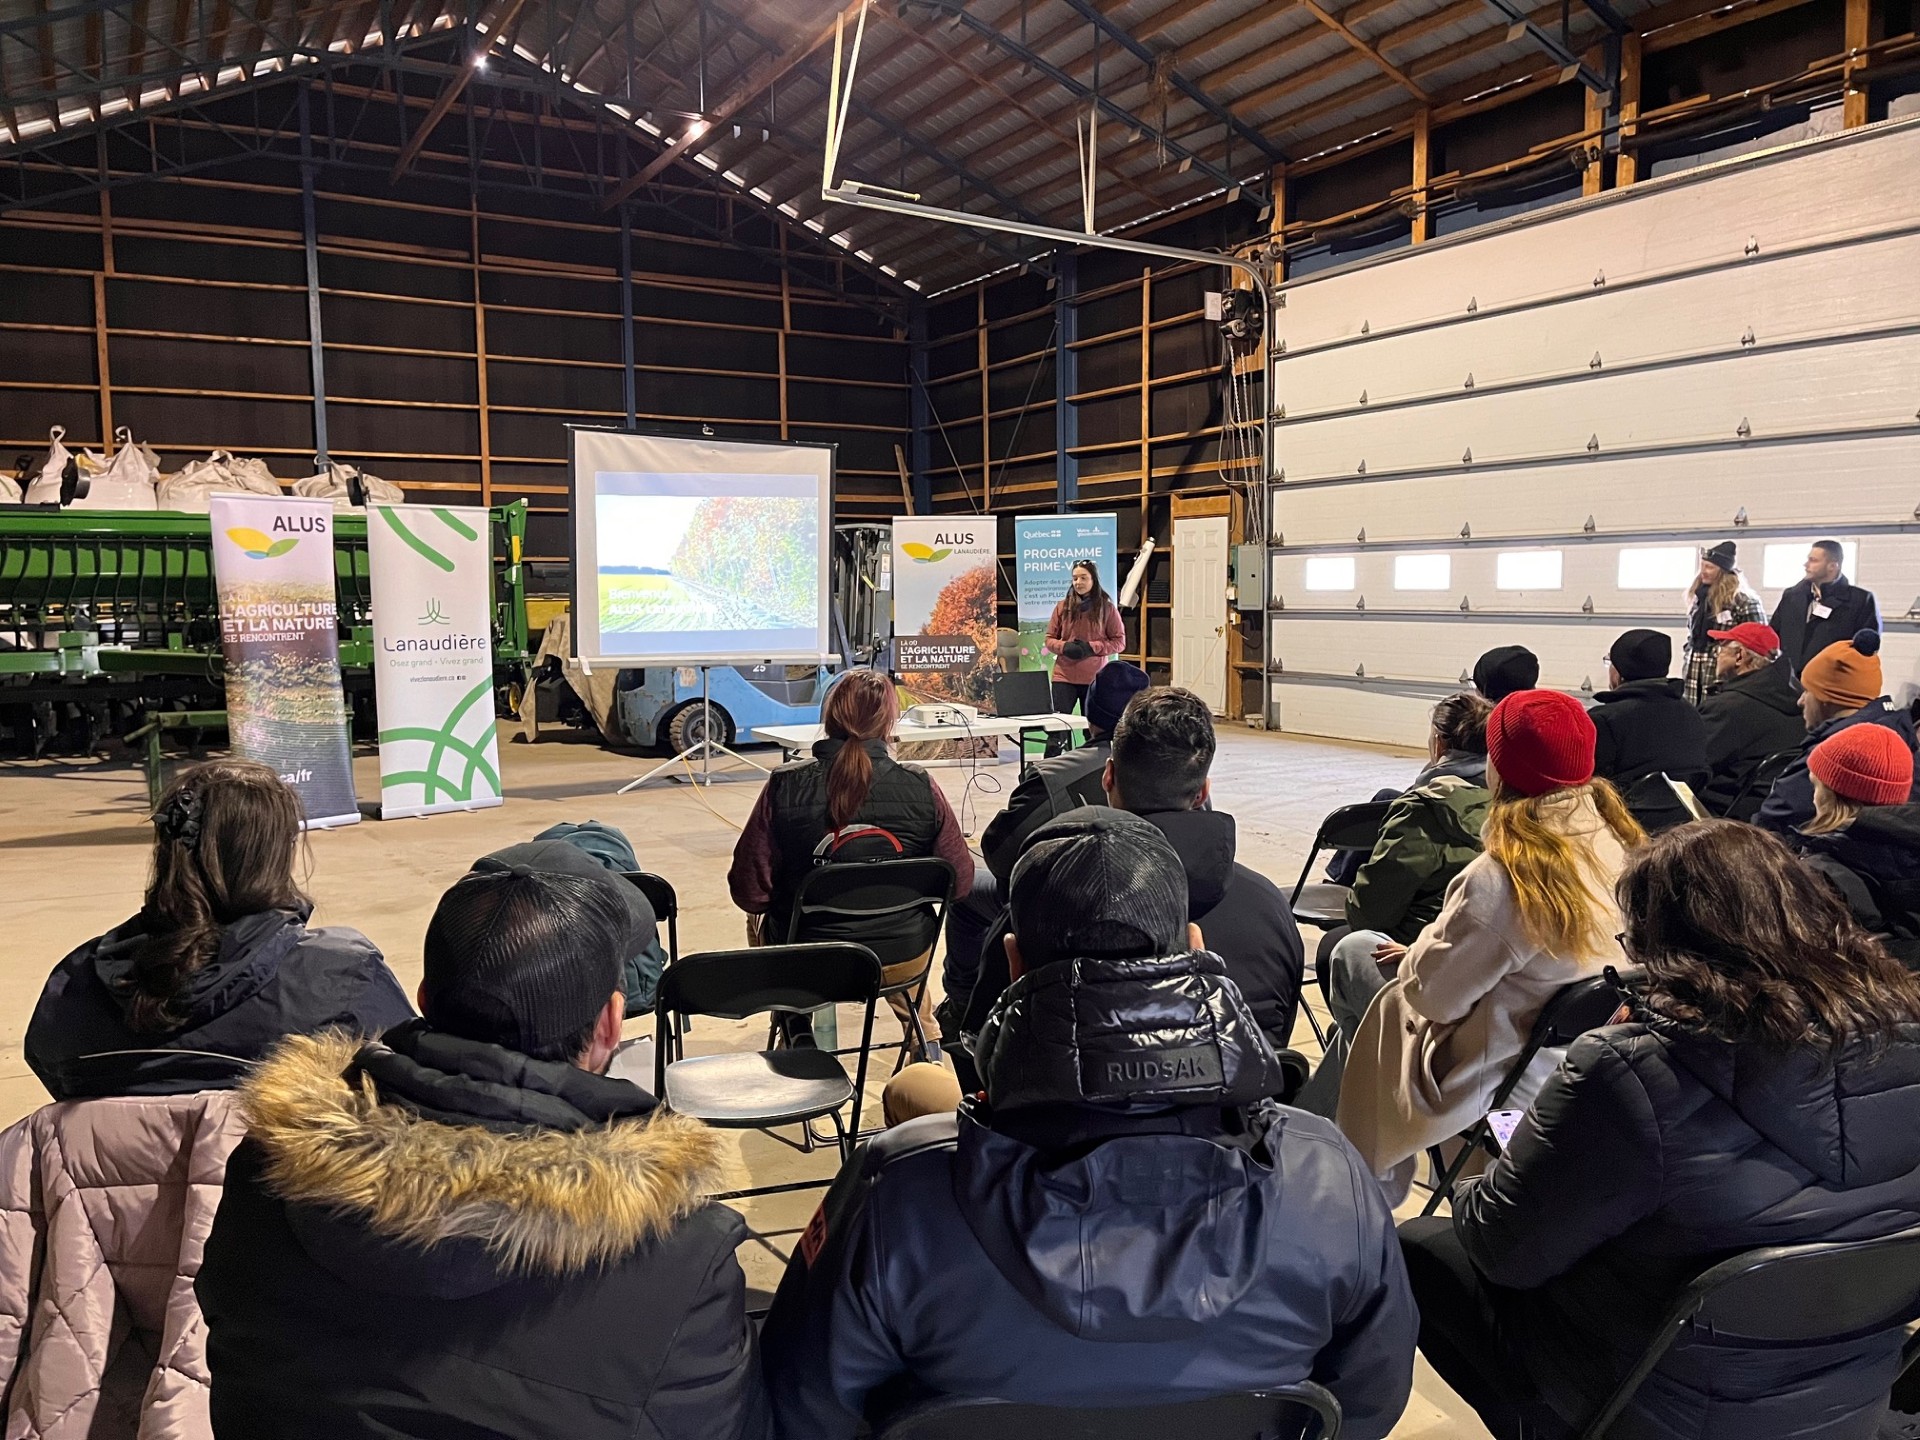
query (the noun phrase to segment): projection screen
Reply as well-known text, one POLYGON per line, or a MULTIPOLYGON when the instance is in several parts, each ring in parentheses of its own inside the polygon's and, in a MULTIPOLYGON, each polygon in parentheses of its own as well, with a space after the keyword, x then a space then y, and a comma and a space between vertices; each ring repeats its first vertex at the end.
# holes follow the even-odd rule
POLYGON ((623 666, 818 662, 829 654, 829 582, 835 447, 823 444, 764 443, 569 427, 573 560, 574 654, 589 663, 623 666))

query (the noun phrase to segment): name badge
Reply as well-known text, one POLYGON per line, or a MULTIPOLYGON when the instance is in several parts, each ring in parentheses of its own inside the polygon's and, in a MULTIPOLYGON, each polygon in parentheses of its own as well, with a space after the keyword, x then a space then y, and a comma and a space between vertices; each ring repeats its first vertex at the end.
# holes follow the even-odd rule
POLYGON ((1732 612, 1728 610, 1723 610, 1716 616, 1716 622, 1723 626, 1730 625, 1734 618, 1732 612))
POLYGON ((1818 619, 1830 618, 1833 613, 1831 607, 1821 603, 1815 603, 1810 608, 1810 617, 1818 619))

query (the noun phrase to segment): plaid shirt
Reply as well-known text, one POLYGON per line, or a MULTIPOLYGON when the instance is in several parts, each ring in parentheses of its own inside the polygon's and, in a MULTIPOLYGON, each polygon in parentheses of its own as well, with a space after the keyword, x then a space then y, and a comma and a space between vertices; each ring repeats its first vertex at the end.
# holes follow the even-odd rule
MULTIPOLYGON (((1684 659, 1685 697, 1697 707, 1716 683, 1718 642, 1707 641, 1703 648, 1696 650, 1689 639, 1684 659)), ((1744 589, 1736 593, 1727 613, 1731 617, 1723 622, 1717 616, 1709 618, 1713 629, 1729 629, 1745 622, 1765 623, 1767 617, 1757 597, 1744 589)), ((1689 637, 1693 632, 1693 616, 1703 599, 1696 595, 1689 613, 1689 637)))

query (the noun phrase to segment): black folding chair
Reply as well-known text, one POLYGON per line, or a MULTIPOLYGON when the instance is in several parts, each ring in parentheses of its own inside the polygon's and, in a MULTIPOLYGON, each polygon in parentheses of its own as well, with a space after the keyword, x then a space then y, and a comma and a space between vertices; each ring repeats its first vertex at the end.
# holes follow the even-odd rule
POLYGON ((657 920, 667 927, 668 965, 678 962, 677 922, 679 907, 676 891, 670 882, 657 874, 636 871, 624 873, 626 879, 640 890, 647 900, 657 920))
MULTIPOLYGON (((833 940, 854 942, 870 948, 885 970, 924 958, 924 964, 910 978, 882 984, 881 999, 903 998, 907 1008, 894 1073, 926 1049, 927 1039, 920 1015, 936 949, 956 883, 952 864, 938 857, 840 861, 816 867, 804 876, 793 906, 788 935, 789 943, 833 940)), ((832 1053, 853 1053, 848 1046, 832 1053)))
MULTIPOLYGON (((1488 1112, 1501 1110, 1542 1049, 1565 1048, 1583 1034, 1607 1025, 1646 973, 1636 967, 1623 972, 1609 965, 1602 975, 1564 985, 1548 1001, 1536 1019, 1525 1045, 1495 1091, 1488 1112)), ((1477 1148, 1484 1148, 1494 1154, 1489 1120, 1484 1116, 1469 1127, 1451 1164, 1446 1164, 1437 1146, 1427 1152, 1438 1180, 1421 1214, 1433 1215, 1443 1199, 1451 1195, 1453 1185, 1477 1148)))
MULTIPOLYGON (((1346 925, 1346 899, 1353 893, 1350 886, 1324 881, 1309 883, 1308 878, 1323 851, 1372 850, 1378 839, 1392 801, 1372 801, 1340 807, 1323 818, 1289 901, 1294 921, 1325 931, 1346 925)), ((1302 994, 1300 1007, 1324 1053, 1328 1041, 1328 1034, 1302 994)))
POLYGON ((1721 817, 1744 820, 1751 819, 1763 803, 1775 782, 1803 752, 1798 749, 1770 754, 1755 764, 1730 801, 1718 812, 1721 817))
POLYGON ((1198 1400, 1144 1406, 1072 1408, 1008 1403, 993 1399, 937 1397, 909 1405, 880 1420, 873 1440, 1168 1440, 1337 1440, 1342 1424, 1340 1405, 1331 1393, 1315 1382, 1303 1381, 1295 1385, 1198 1400))
MULTIPOLYGON (((1702 1272, 1677 1298, 1640 1359, 1581 1433, 1581 1440, 1601 1440, 1673 1345, 1685 1335, 1708 1343, 1768 1346, 1812 1346, 1882 1334, 1920 1319, 1920 1227, 1875 1240, 1813 1243, 1753 1249, 1702 1272)), ((1912 1361, 1910 1343, 1902 1358, 1912 1361)))
MULTIPOLYGON (((880 964, 868 948, 844 941, 699 953, 672 963, 663 974, 656 1006, 655 1094, 672 1110, 720 1128, 763 1129, 831 1116, 843 1162, 852 1156, 866 1080, 868 1046, 881 987, 880 964), (686 1017, 700 1014, 739 1021, 775 1009, 806 1011, 844 1003, 864 1004, 864 1028, 856 1075, 851 1080, 835 1054, 808 1047, 685 1058, 682 1043, 686 1017), (850 1121, 843 1123, 841 1110, 851 1105, 850 1121)), ((758 1187, 712 1197, 722 1200, 824 1187, 831 1179, 758 1187)))

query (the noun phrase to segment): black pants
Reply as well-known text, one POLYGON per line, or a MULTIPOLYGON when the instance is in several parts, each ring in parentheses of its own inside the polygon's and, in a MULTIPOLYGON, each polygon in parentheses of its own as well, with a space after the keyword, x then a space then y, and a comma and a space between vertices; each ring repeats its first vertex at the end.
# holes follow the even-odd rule
POLYGON ((1570 1440, 1575 1431, 1550 1410, 1532 1385, 1521 1357, 1523 1349, 1508 1332, 1501 1317, 1500 1289, 1488 1283, 1473 1266, 1447 1217, 1420 1217, 1401 1223, 1398 1231, 1413 1293, 1420 1311, 1419 1348, 1437 1373, 1473 1408, 1496 1440, 1570 1440))
POLYGON ((947 999, 941 1004, 942 1019, 950 1014, 957 1029, 959 1018, 965 1014, 969 998, 979 974, 984 943, 1005 905, 996 878, 984 865, 977 865, 972 889, 968 895, 956 897, 947 910, 945 926, 946 951, 941 984, 947 999))
POLYGON ((1090 684, 1072 684, 1055 679, 1050 682, 1051 702, 1055 713, 1069 714, 1079 707, 1084 714, 1084 705, 1090 688, 1090 684))

